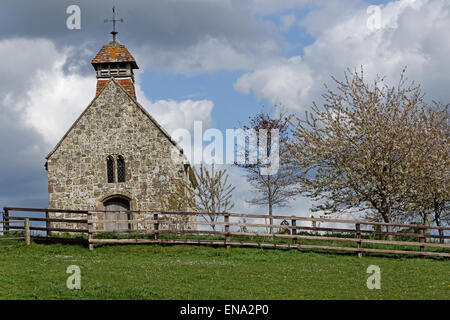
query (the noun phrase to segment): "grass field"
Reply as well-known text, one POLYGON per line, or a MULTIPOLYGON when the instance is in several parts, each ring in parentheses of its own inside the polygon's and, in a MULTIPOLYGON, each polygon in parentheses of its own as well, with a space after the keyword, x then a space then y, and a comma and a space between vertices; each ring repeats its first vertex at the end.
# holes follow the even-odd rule
POLYGON ((29 248, 21 241, 11 242, 12 247, 5 247, 8 243, 3 240, 0 244, 0 299, 297 299, 450 299, 450 261, 443 259, 368 257, 358 258, 353 255, 347 255, 307 252, 292 250, 245 248, 233 248, 228 251, 222 247, 175 245, 171 246, 131 245, 98 246, 92 253, 81 245, 45 244, 32 244, 29 248), (67 277, 66 270, 69 265, 78 265, 81 269, 81 290, 69 290, 66 286, 67 277), (366 285, 367 276, 366 270, 369 265, 378 265, 381 269, 381 290, 369 290, 366 285))

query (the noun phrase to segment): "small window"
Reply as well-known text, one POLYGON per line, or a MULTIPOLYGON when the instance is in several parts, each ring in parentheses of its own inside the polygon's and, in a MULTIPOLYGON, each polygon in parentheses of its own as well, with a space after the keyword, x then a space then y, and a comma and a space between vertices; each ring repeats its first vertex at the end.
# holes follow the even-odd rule
POLYGON ((117 172, 118 182, 125 182, 125 164, 124 160, 122 156, 118 156, 117 161, 117 172))
POLYGON ((114 161, 112 157, 110 155, 107 159, 107 175, 108 183, 114 183, 114 161))

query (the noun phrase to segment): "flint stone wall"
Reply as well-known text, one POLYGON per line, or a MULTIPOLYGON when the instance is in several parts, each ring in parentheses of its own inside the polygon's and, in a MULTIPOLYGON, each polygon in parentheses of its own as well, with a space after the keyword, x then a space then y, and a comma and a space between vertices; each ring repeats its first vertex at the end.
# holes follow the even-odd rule
MULTIPOLYGON (((111 80, 80 117, 48 158, 47 166, 48 176, 49 208, 83 210, 104 210, 103 202, 115 196, 127 198, 130 202, 130 209, 143 211, 150 210, 162 210, 160 197, 175 194, 177 185, 182 181, 188 181, 188 176, 183 163, 176 163, 170 158, 175 146, 170 140, 145 113, 125 92, 116 81, 111 80), (107 183, 107 156, 122 156, 125 162, 125 183, 107 183)), ((83 229, 87 227, 80 224, 50 223, 53 228, 74 228, 83 229)), ((53 213, 49 217, 84 218, 85 215, 53 213)), ((150 218, 154 214, 133 213, 130 219, 150 218)), ((140 229, 152 228, 153 224, 143 224, 136 226, 140 229)), ((105 219, 104 214, 99 213, 94 216, 100 220, 105 219)), ((97 228, 104 228, 101 224, 97 228)))

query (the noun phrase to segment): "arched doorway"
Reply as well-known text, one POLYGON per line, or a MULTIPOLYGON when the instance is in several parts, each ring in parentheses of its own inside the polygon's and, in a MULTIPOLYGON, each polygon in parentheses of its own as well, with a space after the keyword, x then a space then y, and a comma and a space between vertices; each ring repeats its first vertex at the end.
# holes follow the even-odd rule
MULTIPOLYGON (((121 197, 112 197, 104 202, 103 204, 106 211, 105 218, 107 220, 130 220, 130 214, 123 211, 130 211, 130 202, 128 199, 121 197)), ((129 229, 130 225, 127 223, 108 223, 104 225, 106 231, 111 231, 121 229, 129 229)))

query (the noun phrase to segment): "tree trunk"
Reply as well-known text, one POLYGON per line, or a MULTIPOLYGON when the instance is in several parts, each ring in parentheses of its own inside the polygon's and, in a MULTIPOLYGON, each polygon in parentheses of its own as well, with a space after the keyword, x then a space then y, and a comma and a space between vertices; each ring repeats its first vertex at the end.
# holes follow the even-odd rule
MULTIPOLYGON (((425 220, 424 223, 426 226, 430 226, 431 225, 430 220, 429 213, 425 213, 424 220, 425 220)), ((426 228, 428 229, 425 229, 425 234, 426 236, 424 240, 426 241, 424 242, 429 242, 431 238, 427 237, 430 233, 430 229, 426 228)))
MULTIPOLYGON (((271 198, 269 200, 269 221, 270 225, 272 225, 273 225, 273 217, 272 219, 273 213, 273 206, 271 198)), ((273 233, 273 229, 272 226, 270 228, 270 233, 273 233)))
MULTIPOLYGON (((393 226, 388 225, 387 227, 386 225, 386 232, 391 233, 393 232, 393 226)), ((390 241, 394 240, 393 239, 393 235, 389 234, 387 236, 387 240, 390 241)), ((390 223, 389 221, 388 223, 390 223)))
MULTIPOLYGON (((435 211, 435 216, 436 226, 440 227, 441 225, 440 213, 439 213, 435 211)), ((444 231, 442 229, 438 229, 439 235, 440 236, 439 241, 442 244, 444 244, 444 240, 443 235, 444 237, 444 231)))
MULTIPOLYGON (((391 203, 389 197, 386 197, 384 194, 381 201, 381 205, 378 207, 376 207, 378 211, 381 215, 385 223, 391 223, 391 203)), ((393 231, 393 226, 387 225, 385 227, 385 232, 390 233, 394 232, 393 231)), ((387 235, 387 237, 386 237, 388 241, 392 241, 393 239, 393 235, 387 235)))
MULTIPOLYGON (((274 225, 273 224, 273 217, 272 219, 273 211, 273 204, 272 191, 270 177, 269 175, 268 180, 268 196, 269 214, 269 221, 270 225, 274 225)), ((269 229, 271 234, 273 233, 273 229, 272 226, 269 229)))
POLYGON ((211 223, 211 227, 213 231, 216 231, 216 227, 215 223, 216 221, 216 217, 215 215, 211 215, 210 217, 211 223))
MULTIPOLYGON (((390 214, 390 208, 389 208, 385 211, 387 212, 381 212, 383 219, 385 223, 391 223, 390 214)), ((387 225, 385 229, 386 229, 386 232, 391 233, 393 232, 393 226, 389 225, 387 225)), ((393 235, 390 234, 386 236, 388 241, 392 241, 393 239, 393 235)))
POLYGON ((444 240, 444 231, 441 229, 438 230, 440 238, 439 241, 441 244, 444 244, 445 240, 444 242, 445 238, 444 240))

